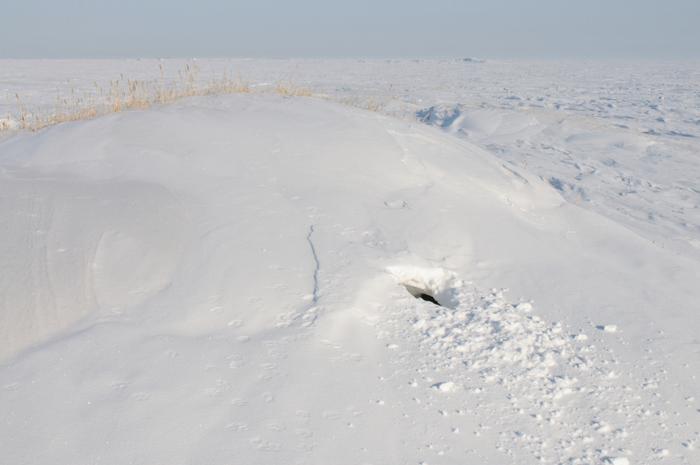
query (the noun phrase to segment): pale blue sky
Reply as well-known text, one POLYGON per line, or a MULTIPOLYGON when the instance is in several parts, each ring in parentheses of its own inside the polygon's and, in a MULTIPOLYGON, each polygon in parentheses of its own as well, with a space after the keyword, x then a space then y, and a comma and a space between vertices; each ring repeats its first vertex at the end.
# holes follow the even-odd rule
POLYGON ((373 0, 334 1, 330 0, 266 0, 248 1, 230 0, 0 0, 0 57, 238 57, 394 57, 469 56, 511 58, 700 58, 700 0, 373 0))

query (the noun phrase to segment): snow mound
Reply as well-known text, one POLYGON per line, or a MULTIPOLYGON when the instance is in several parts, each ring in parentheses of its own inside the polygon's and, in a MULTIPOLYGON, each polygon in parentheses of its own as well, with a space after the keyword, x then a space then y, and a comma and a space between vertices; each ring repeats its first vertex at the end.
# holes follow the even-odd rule
POLYGON ((664 449, 677 456, 693 453, 676 438, 694 439, 697 414, 687 401, 697 390, 698 357, 692 351, 700 328, 696 316, 698 264, 667 252, 608 219, 563 202, 559 190, 525 170, 505 166, 490 153, 436 129, 314 99, 238 95, 224 98, 197 98, 164 107, 57 126, 36 134, 18 134, 0 144, 0 239, 0 390, 2 457, 6 463, 166 463, 170 464, 365 463, 600 463, 611 457, 649 457, 664 449), (492 288, 507 288, 524 298, 512 302, 492 288), (615 333, 594 331, 600 322, 625 329, 615 333), (428 295, 440 306, 413 297, 428 295))
MULTIPOLYGON (((380 182, 388 182, 383 190, 388 200, 392 191, 411 187, 424 175, 442 177, 449 166, 437 164, 427 173, 405 153, 367 147, 361 156, 348 145, 334 144, 327 134, 311 131, 334 156, 316 152, 309 161, 298 158, 307 150, 307 142, 293 143, 292 154, 281 161, 276 140, 242 136, 247 129, 255 134, 260 114, 271 103, 262 98, 258 108, 235 102, 232 108, 173 108, 152 112, 117 115, 82 124, 68 124, 33 137, 21 136, 5 143, 2 160, 8 172, 3 188, 6 212, 17 217, 14 227, 5 231, 6 255, 23 264, 14 272, 28 275, 7 291, 0 328, 7 343, 1 348, 0 354, 8 354, 60 331, 91 312, 118 313, 136 307, 164 288, 173 285, 192 231, 192 219, 201 212, 197 205, 206 205, 208 209, 229 208, 232 213, 203 218, 197 229, 204 243, 200 247, 214 249, 235 223, 248 221, 244 200, 263 188, 263 196, 310 197, 318 195, 350 199, 357 184, 376 189, 380 182), (358 157, 369 160, 369 165, 358 172, 358 157), (289 174, 280 179, 276 166, 286 166, 289 174), (238 180, 248 172, 256 184, 238 180), (22 242, 22 237, 36 237, 36 242, 22 242), (235 119, 220 116, 227 110, 235 119), (239 125, 235 132, 230 132, 231 124, 239 125), (260 153, 252 160, 246 153, 260 153)), ((506 201, 527 208, 547 198, 520 184, 519 179, 487 158, 471 165, 472 175, 463 178, 499 194, 506 201)), ((394 134, 378 128, 360 129, 379 141, 422 136, 420 132, 394 134)), ((269 125, 279 124, 291 107, 282 103, 280 110, 264 113, 269 125)), ((299 231, 314 227, 313 214, 298 215, 299 231)), ((441 150, 434 134, 422 142, 430 151, 441 150)), ((298 130, 312 130, 303 118, 295 126, 298 130)), ((174 289, 189 285, 185 280, 174 289)))

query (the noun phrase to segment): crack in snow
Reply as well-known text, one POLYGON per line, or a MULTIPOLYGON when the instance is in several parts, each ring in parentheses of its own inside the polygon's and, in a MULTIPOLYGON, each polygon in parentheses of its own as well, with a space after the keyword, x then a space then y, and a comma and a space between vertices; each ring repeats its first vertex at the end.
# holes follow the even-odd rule
POLYGON ((315 230, 314 224, 309 226, 309 231, 306 237, 308 243, 311 251, 313 260, 315 265, 313 275, 313 281, 312 302, 311 306, 315 306, 318 301, 318 293, 319 289, 318 282, 318 275, 320 267, 320 264, 317 252, 313 241, 312 236, 315 230))

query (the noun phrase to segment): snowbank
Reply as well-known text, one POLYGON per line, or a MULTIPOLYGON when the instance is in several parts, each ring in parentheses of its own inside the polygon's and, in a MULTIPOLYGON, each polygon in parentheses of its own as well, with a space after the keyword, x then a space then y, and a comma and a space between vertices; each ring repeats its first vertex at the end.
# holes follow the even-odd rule
POLYGON ((434 463, 573 462, 646 463, 658 449, 686 462, 693 452, 682 444, 698 434, 697 412, 686 399, 700 387, 692 374, 700 370, 695 342, 700 325, 696 317, 698 264, 662 250, 614 222, 566 203, 548 181, 508 167, 477 147, 430 128, 316 100, 257 96, 195 99, 151 111, 126 113, 16 136, 0 145, 0 253, 3 258, 0 327, 4 364, 0 369, 3 452, 7 463, 207 463, 434 463), (413 298, 417 289, 445 306, 413 298), (615 324, 617 332, 596 331, 596 326, 615 324))

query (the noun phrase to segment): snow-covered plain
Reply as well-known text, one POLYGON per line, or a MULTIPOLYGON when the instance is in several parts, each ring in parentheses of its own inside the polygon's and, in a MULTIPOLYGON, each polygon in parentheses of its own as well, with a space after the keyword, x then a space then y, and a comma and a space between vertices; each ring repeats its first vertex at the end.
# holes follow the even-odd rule
MULTIPOLYGON (((694 464, 700 460, 700 286, 700 96, 696 64, 512 63, 451 60, 199 60, 203 78, 223 71, 239 74, 260 89, 282 80, 310 88, 322 98, 284 98, 269 94, 192 98, 175 104, 56 126, 37 133, 6 134, 0 146, 0 311, 0 463, 25 464, 505 464, 694 464), (428 294, 441 305, 413 297, 428 294)), ((16 112, 15 92, 33 112, 50 106, 57 89, 85 91, 122 73, 131 78, 157 78, 158 61, 8 61, 0 61, 0 91, 6 94, 0 114, 16 112)))

